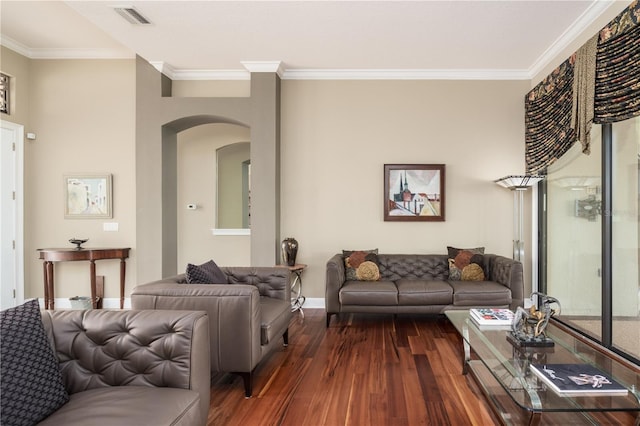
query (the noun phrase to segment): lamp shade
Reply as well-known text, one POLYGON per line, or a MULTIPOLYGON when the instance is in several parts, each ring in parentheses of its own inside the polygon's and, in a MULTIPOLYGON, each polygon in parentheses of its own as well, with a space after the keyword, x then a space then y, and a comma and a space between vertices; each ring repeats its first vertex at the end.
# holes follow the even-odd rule
POLYGON ((510 175, 496 180, 494 182, 503 187, 510 189, 525 189, 532 186, 545 178, 541 175, 510 175))

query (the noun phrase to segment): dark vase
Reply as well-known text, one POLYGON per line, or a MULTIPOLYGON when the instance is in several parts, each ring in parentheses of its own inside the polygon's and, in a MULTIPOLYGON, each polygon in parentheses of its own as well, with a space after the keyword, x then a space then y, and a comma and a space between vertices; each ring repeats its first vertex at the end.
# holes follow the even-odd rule
POLYGON ((298 243, 296 239, 291 237, 285 238, 282 242, 282 255, 283 261, 286 265, 290 266, 294 266, 296 263, 296 259, 298 248, 298 243))

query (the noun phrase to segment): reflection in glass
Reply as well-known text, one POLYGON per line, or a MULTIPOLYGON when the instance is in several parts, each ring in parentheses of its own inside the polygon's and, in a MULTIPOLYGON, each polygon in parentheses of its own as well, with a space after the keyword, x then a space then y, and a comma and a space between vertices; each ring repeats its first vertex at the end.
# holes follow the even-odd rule
POLYGON ((592 142, 590 155, 582 154, 580 144, 576 143, 565 155, 549 168, 547 179, 547 288, 545 292, 561 301, 562 305, 561 319, 597 338, 601 337, 601 233, 602 216, 600 212, 601 198, 601 126, 594 126, 591 133, 592 142))
POLYGON ((639 250, 640 232, 639 220, 640 188, 640 116, 636 118, 612 124, 613 160, 613 185, 612 198, 613 202, 612 223, 612 260, 613 312, 612 335, 613 345, 640 359, 640 283, 639 266, 640 254, 639 250))

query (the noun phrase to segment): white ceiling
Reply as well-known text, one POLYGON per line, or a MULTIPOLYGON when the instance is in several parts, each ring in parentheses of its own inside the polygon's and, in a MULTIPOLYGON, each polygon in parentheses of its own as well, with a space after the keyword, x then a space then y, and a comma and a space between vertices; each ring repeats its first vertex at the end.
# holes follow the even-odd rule
POLYGON ((1 0, 1 44, 31 58, 123 58, 138 54, 174 78, 243 78, 252 67, 281 61, 280 68, 285 78, 378 77, 382 76, 526 79, 530 78, 576 37, 587 26, 610 7, 621 9, 631 1, 614 2, 606 0, 436 1, 142 1, 15 1, 1 0), (153 24, 145 26, 133 26, 112 9, 116 6, 133 6, 153 24))

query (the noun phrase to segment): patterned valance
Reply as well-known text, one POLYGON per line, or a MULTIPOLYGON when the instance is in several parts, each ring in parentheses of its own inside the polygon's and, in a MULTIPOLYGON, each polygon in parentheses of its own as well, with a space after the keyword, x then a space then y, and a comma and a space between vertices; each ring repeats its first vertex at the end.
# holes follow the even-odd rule
POLYGON ((543 172, 546 167, 562 156, 571 146, 576 139, 575 133, 571 126, 571 115, 573 103, 573 83, 575 54, 563 63, 526 95, 525 101, 525 134, 527 174, 537 174, 543 172))
MULTIPOLYGON (((582 106, 587 113, 582 118, 574 116, 580 107, 572 104, 574 99, 574 80, 588 75, 581 66, 576 68, 576 55, 575 53, 526 95, 525 100, 525 155, 527 173, 545 173, 546 168, 563 155, 576 142, 577 134, 573 127, 578 127, 581 134, 588 136, 588 126, 590 105, 582 106), (575 77, 576 69, 580 77, 575 77)), ((620 121, 640 115, 640 24, 640 2, 636 0, 599 32, 596 53, 595 78, 593 101, 593 122, 598 124, 620 121)), ((588 82, 576 80, 577 86, 587 94, 588 82)), ((583 152, 589 153, 588 137, 583 137, 583 152)), ((591 97, 578 94, 577 98, 589 102, 591 97)))
POLYGON ((597 52, 595 92, 595 123, 610 123, 625 120, 640 115, 640 24, 640 3, 636 0, 631 5, 600 31, 597 52))

